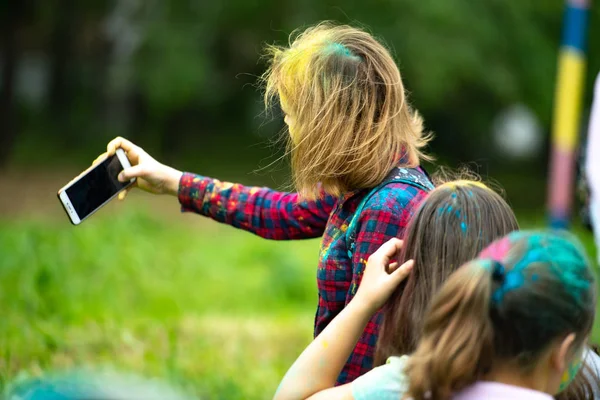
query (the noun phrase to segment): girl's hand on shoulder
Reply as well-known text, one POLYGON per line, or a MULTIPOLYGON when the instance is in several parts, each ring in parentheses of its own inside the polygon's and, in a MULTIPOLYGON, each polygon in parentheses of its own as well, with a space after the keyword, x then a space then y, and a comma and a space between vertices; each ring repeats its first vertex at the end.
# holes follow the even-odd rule
POLYGON ((414 260, 409 260, 398 267, 398 263, 390 263, 402 247, 404 241, 394 238, 385 243, 374 253, 369 258, 366 265, 361 282, 354 299, 361 304, 366 305, 374 312, 384 305, 395 289, 409 274, 414 264, 414 260))

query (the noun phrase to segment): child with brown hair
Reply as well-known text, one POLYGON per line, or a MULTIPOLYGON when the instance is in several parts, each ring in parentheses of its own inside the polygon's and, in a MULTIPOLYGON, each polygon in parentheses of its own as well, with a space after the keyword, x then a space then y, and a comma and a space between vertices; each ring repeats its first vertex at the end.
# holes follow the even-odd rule
MULTIPOLYGON (((137 186, 153 193, 167 193, 178 197, 184 211, 192 211, 269 239, 282 240, 303 239, 323 236, 317 271, 319 298, 314 331, 316 337, 341 312, 354 296, 359 285, 368 257, 388 239, 401 236, 412 212, 433 186, 425 171, 418 165, 426 157, 422 152, 430 137, 424 134, 421 118, 409 105, 399 70, 387 49, 364 30, 324 23, 308 29, 295 37, 288 48, 269 47, 269 68, 263 77, 266 86, 265 101, 267 106, 279 100, 289 129, 289 151, 296 193, 283 193, 266 188, 248 187, 176 170, 159 163, 139 147, 121 137, 111 141, 107 147, 110 155, 119 147, 126 151, 133 167, 120 173, 120 180, 137 179, 137 186)), ((338 383, 347 383, 372 368, 380 317, 376 315, 368 322, 338 379, 338 383)))

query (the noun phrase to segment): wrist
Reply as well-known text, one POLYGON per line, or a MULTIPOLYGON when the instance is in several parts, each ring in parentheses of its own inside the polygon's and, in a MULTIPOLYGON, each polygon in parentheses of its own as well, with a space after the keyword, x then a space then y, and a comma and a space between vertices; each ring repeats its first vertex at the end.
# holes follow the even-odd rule
POLYGON ((165 193, 170 195, 177 196, 178 194, 180 181, 183 174, 182 172, 170 167, 166 166, 165 167, 166 176, 165 181, 165 193))
POLYGON ((355 315, 363 317, 368 320, 376 313, 379 308, 376 304, 365 300, 360 296, 355 296, 347 306, 351 311, 355 315))

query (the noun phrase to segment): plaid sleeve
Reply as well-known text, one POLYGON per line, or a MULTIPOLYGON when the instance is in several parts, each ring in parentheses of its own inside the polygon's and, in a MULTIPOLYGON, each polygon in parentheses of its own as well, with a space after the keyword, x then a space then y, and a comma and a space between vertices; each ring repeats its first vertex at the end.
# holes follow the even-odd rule
POLYGON ((254 233, 264 238, 279 240, 298 239, 319 237, 323 234, 327 221, 335 203, 335 199, 326 195, 315 201, 301 201, 297 193, 287 193, 275 191, 267 188, 249 187, 234 183, 222 182, 218 180, 189 173, 184 173, 180 181, 178 196, 183 212, 194 212, 209 217, 214 220, 254 233))
MULTIPOLYGON (((369 256, 390 239, 396 237, 402 237, 405 229, 412 214, 427 192, 405 184, 390 184, 373 195, 364 208, 359 219, 357 228, 356 245, 352 262, 353 267, 351 284, 346 300, 346 304, 350 301, 356 292, 369 256)), ((338 383, 344 383, 352 381, 372 368, 380 318, 379 312, 368 323, 351 356, 338 379, 338 383)))

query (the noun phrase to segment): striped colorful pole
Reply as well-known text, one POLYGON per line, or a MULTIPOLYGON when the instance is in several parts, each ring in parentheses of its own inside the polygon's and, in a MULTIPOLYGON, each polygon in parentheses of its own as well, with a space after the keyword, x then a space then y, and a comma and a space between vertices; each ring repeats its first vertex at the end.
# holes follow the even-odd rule
POLYGON ((563 229, 569 226, 573 199, 576 159, 581 113, 581 104, 584 84, 587 28, 588 20, 589 0, 567 0, 561 47, 559 56, 552 131, 552 136, 549 185, 548 193, 549 203, 550 227, 563 229))

